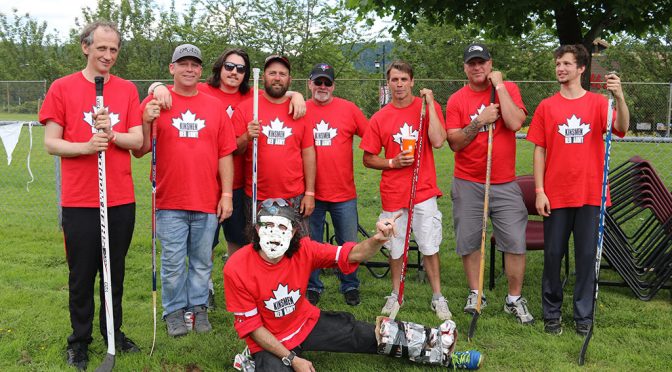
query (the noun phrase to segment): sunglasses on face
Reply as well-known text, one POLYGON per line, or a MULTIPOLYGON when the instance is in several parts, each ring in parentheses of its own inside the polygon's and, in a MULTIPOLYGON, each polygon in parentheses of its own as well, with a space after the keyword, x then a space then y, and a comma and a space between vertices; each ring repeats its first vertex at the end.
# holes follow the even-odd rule
POLYGON ((313 81, 313 83, 314 85, 319 87, 323 85, 327 87, 331 87, 333 84, 334 83, 328 80, 315 80, 317 81, 313 81))
POLYGON ((237 73, 244 74, 246 70, 246 66, 245 66, 241 64, 235 64, 231 62, 225 62, 224 65, 225 70, 228 71, 233 71, 235 67, 237 73))

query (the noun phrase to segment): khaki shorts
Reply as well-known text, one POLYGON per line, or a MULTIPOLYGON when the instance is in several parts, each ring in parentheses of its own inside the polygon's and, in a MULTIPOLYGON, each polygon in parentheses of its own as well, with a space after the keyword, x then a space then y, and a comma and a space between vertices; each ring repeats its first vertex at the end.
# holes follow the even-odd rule
MULTIPOLYGON (((490 185, 489 217, 492 223, 493 231, 497 244, 497 249, 504 252, 523 255, 526 251, 525 233, 528 217, 527 210, 524 204, 521 191, 516 181, 503 184, 490 185)), ((456 251, 458 255, 464 256, 480 249, 482 233, 484 193, 484 184, 453 178, 451 193, 453 208, 454 227, 456 238, 456 251)))
MULTIPOLYGON (((420 252, 424 255, 429 256, 438 253, 440 245, 442 241, 442 215, 437 206, 437 200, 435 196, 423 202, 415 205, 412 224, 412 230, 420 252)), ((402 216, 396 220, 396 225, 397 235, 383 245, 390 250, 390 255, 392 259, 398 259, 402 256, 404 249, 407 223, 408 221, 408 209, 404 208, 397 211, 384 211, 380 214, 379 219, 388 218, 392 218, 397 212, 402 212, 402 216)))

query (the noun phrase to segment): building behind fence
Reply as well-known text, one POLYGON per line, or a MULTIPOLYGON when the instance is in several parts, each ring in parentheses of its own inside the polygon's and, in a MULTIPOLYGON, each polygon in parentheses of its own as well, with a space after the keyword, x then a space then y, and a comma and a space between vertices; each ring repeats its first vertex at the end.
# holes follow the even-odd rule
MULTIPOLYGON (((32 127, 24 126, 14 153, 11 165, 7 165, 6 157, 0 155, 0 215, 4 224, 24 226, 28 229, 43 228, 56 228, 58 219, 56 188, 56 160, 43 149, 44 128, 38 125, 32 127), (34 181, 28 184, 32 173, 34 181), (30 158, 30 171, 27 165, 30 158)), ((672 154, 669 127, 672 104, 672 83, 623 83, 630 110, 631 120, 627 141, 615 143, 613 149, 614 159, 611 164, 618 165, 635 154, 651 161, 669 187, 672 182, 672 163, 669 158, 672 154)), ((0 81, 1 113, 6 121, 13 121, 12 114, 36 114, 48 87, 46 81, 0 81)), ((385 82, 379 79, 338 79, 335 94, 355 102, 368 117, 380 108, 380 93, 385 82)), ((145 232, 150 226, 140 221, 149 221, 148 160, 144 159, 134 161, 134 174, 138 204, 137 230, 145 232)), ((558 91, 558 82, 543 82, 523 81, 517 82, 529 113, 526 126, 531 119, 534 110, 540 101, 558 91)), ((455 80, 435 80, 415 79, 415 89, 428 88, 433 89, 436 100, 444 107, 449 96, 464 85, 467 81, 455 80)), ((518 145, 517 174, 528 174, 532 172, 531 143, 519 139, 518 145)), ((303 79, 293 79, 291 89, 308 96, 307 81, 303 79)), ((445 185, 452 173, 452 159, 447 168, 439 171, 444 193, 450 191, 445 185)), ((145 97, 150 80, 134 81, 141 97, 145 97)), ((445 145, 436 156, 453 159, 450 151, 445 145)), ((377 185, 378 173, 373 176, 377 185)), ((361 157, 354 160, 360 163, 361 157)))

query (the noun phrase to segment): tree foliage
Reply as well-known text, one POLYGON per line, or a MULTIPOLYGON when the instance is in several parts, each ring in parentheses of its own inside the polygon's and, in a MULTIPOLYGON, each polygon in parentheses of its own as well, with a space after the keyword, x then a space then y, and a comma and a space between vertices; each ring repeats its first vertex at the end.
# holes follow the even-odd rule
MULTIPOLYGON (((486 33, 492 36, 516 36, 530 33, 540 25, 554 28, 560 44, 582 44, 591 50, 593 40, 599 36, 606 36, 622 32, 634 35, 643 35, 649 33, 658 33, 669 25, 672 14, 672 0, 635 1, 619 0, 521 0, 517 1, 495 0, 419 0, 415 1, 395 0, 348 0, 349 7, 357 9, 360 16, 365 17, 373 12, 381 17, 391 15, 396 23, 392 30, 398 34, 403 30, 410 31, 423 17, 433 24, 450 24, 460 27, 470 24, 480 25, 486 33)), ((590 70, 585 76, 584 87, 590 75, 590 70)))

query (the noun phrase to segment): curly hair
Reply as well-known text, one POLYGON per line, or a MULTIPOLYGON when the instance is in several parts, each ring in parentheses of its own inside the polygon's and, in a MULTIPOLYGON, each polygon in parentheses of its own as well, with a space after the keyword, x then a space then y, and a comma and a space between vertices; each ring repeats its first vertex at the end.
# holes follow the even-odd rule
POLYGON ((583 67, 587 65, 589 57, 587 49, 581 44, 570 44, 566 45, 562 45, 554 51, 554 57, 556 60, 560 58, 564 55, 568 53, 573 54, 576 60, 577 67, 583 67))
MULTIPOLYGON (((289 258, 300 249, 300 241, 304 236, 302 229, 293 226, 296 226, 296 222, 292 221, 293 228, 295 228, 295 232, 292 238, 288 249, 284 255, 289 258)), ((254 225, 248 223, 247 228, 247 234, 250 241, 252 242, 253 248, 256 252, 261 250, 260 243, 260 238, 258 233, 254 225)))

